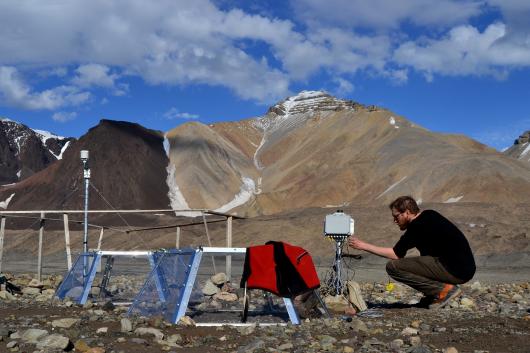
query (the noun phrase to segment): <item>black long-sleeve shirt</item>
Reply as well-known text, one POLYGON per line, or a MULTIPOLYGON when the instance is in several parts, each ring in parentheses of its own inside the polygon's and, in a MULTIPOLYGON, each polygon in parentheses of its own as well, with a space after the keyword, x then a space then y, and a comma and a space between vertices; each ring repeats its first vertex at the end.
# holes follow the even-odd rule
POLYGON ((470 280, 475 273, 476 269, 474 258, 468 242, 464 235, 454 224, 437 212, 432 210, 424 210, 409 224, 406 231, 395 245, 393 249, 396 255, 400 258, 404 257, 409 249, 416 247, 422 256, 429 256, 438 257, 440 261, 450 274, 464 281, 470 280))

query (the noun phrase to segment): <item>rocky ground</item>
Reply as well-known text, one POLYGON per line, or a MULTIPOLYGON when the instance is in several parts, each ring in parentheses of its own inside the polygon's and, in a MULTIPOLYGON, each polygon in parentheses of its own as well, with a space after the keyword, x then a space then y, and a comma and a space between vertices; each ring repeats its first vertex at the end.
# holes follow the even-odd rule
MULTIPOLYGON (((419 295, 410 289, 396 284, 392 290, 384 283, 361 283, 362 294, 371 309, 352 317, 336 314, 331 318, 307 318, 299 326, 285 325, 235 327, 231 326, 207 327, 193 325, 201 319, 194 311, 178 324, 171 324, 159 317, 127 317, 127 307, 114 305, 107 301, 93 302, 89 300, 84 306, 79 306, 67 299, 63 301, 53 300, 55 289, 61 278, 57 276, 46 277, 39 283, 28 276, 19 274, 11 277, 11 281, 22 288, 23 294, 14 296, 5 291, 0 291, 0 352, 59 352, 64 351, 87 352, 281 352, 411 352, 415 353, 442 352, 530 352, 530 282, 502 284, 482 284, 477 281, 463 286, 464 295, 451 303, 449 308, 434 310, 423 309, 413 305, 419 301, 419 295)), ((222 309, 240 307, 241 290, 230 290, 225 284, 224 289, 232 294, 206 296, 198 309, 216 308, 225 319, 231 315, 222 309)), ((131 281, 129 277, 116 278, 111 290, 117 294, 126 290, 131 281)), ((255 321, 271 322, 270 314, 262 319, 257 315, 255 321)), ((261 300, 259 295, 253 299, 261 300)), ((235 314, 235 323, 239 317, 235 314)))

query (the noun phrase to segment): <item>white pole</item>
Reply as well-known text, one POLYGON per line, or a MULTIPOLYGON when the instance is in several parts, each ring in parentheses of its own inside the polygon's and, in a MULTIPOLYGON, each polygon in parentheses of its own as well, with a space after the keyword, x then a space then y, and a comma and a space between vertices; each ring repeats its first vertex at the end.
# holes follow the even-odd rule
MULTIPOLYGON (((227 248, 231 248, 232 246, 232 222, 233 216, 232 218, 231 216, 227 218, 227 227, 226 231, 227 231, 226 237, 227 243, 227 248)), ((226 255, 226 271, 227 281, 230 282, 231 280, 231 264, 232 256, 230 255, 226 255)))
MULTIPOLYGON (((209 246, 210 247, 212 247, 212 245, 209 233, 206 219, 205 214, 206 213, 202 212, 203 223, 204 223, 206 234, 209 246)), ((214 273, 215 274, 217 274, 215 262, 214 256, 212 254, 211 260, 212 258, 212 262, 214 273)))
POLYGON ((45 220, 44 221, 45 213, 41 211, 41 216, 39 234, 38 255, 38 264, 37 275, 37 279, 40 283, 41 280, 42 274, 42 253, 43 239, 43 235, 45 220))
POLYGON ((70 270, 72 266, 71 252, 70 243, 70 235, 69 231, 68 214, 64 212, 63 217, 65 236, 65 242, 66 254, 67 266, 68 270, 70 270))
POLYGON ((3 251, 4 243, 5 225, 6 221, 6 217, 1 217, 0 226, 0 272, 1 274, 2 266, 3 251))
POLYGON ((180 241, 181 231, 181 227, 177 227, 176 234, 176 248, 179 249, 180 249, 180 241))
POLYGON ((102 241, 104 232, 104 228, 102 226, 101 228, 99 238, 98 240, 97 251, 100 251, 101 249, 102 241))
POLYGON ((89 189, 88 191, 90 176, 90 170, 88 164, 89 154, 89 150, 81 150, 80 155, 83 165, 83 172, 85 189, 84 202, 84 228, 83 249, 84 255, 83 260, 84 258, 83 266, 84 264, 84 276, 88 275, 88 266, 87 257, 86 253, 88 252, 88 203, 89 189))

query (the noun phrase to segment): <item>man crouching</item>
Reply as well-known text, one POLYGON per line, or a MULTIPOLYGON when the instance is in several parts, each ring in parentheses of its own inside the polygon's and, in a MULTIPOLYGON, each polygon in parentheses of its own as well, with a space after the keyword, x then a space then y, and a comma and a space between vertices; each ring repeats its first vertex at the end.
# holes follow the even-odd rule
POLYGON ((393 201, 389 206, 395 223, 405 232, 393 248, 379 247, 361 240, 355 237, 351 237, 348 243, 350 247, 368 252, 391 259, 386 266, 387 273, 394 279, 424 293, 424 298, 420 301, 420 305, 433 309, 443 307, 462 293, 458 285, 468 281, 474 276, 476 268, 473 255, 466 237, 453 223, 434 210, 420 210, 415 200, 409 196, 402 196, 393 201), (419 250, 420 256, 405 258, 407 251, 414 247, 419 250))

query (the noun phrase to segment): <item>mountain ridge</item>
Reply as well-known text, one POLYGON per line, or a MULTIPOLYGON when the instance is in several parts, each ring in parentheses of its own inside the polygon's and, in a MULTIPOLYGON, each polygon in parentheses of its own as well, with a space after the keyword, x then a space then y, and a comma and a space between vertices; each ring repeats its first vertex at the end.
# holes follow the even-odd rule
MULTIPOLYGON (((320 91, 303 91, 271 106, 264 115, 233 122, 210 124, 191 122, 180 125, 164 133, 148 129, 138 124, 103 119, 77 142, 72 150, 89 149, 99 164, 92 173, 110 173, 109 180, 129 184, 135 188, 156 190, 157 201, 145 195, 145 191, 133 191, 140 196, 136 204, 122 191, 119 197, 113 197, 113 202, 121 207, 147 208, 148 203, 154 207, 181 209, 207 209, 227 211, 249 216, 282 212, 292 209, 357 204, 384 204, 401 194, 409 194, 424 202, 494 202, 499 203, 526 202, 530 201, 530 166, 463 135, 443 134, 432 132, 387 109, 339 99, 320 91)), ((76 156, 50 170, 57 174, 68 164, 68 173, 80 173, 79 160, 76 156)), ((0 188, 0 200, 7 200, 15 189, 19 190, 24 184, 0 188)), ((44 185, 38 179, 53 183, 50 176, 45 173, 34 177, 27 184, 44 185)), ((18 193, 9 203, 9 208, 21 205, 18 193)), ((105 192, 112 193, 118 191, 107 185, 105 192)), ((25 204, 31 204, 33 198, 24 196, 25 204)), ((62 181, 63 186, 73 182, 62 181)))

